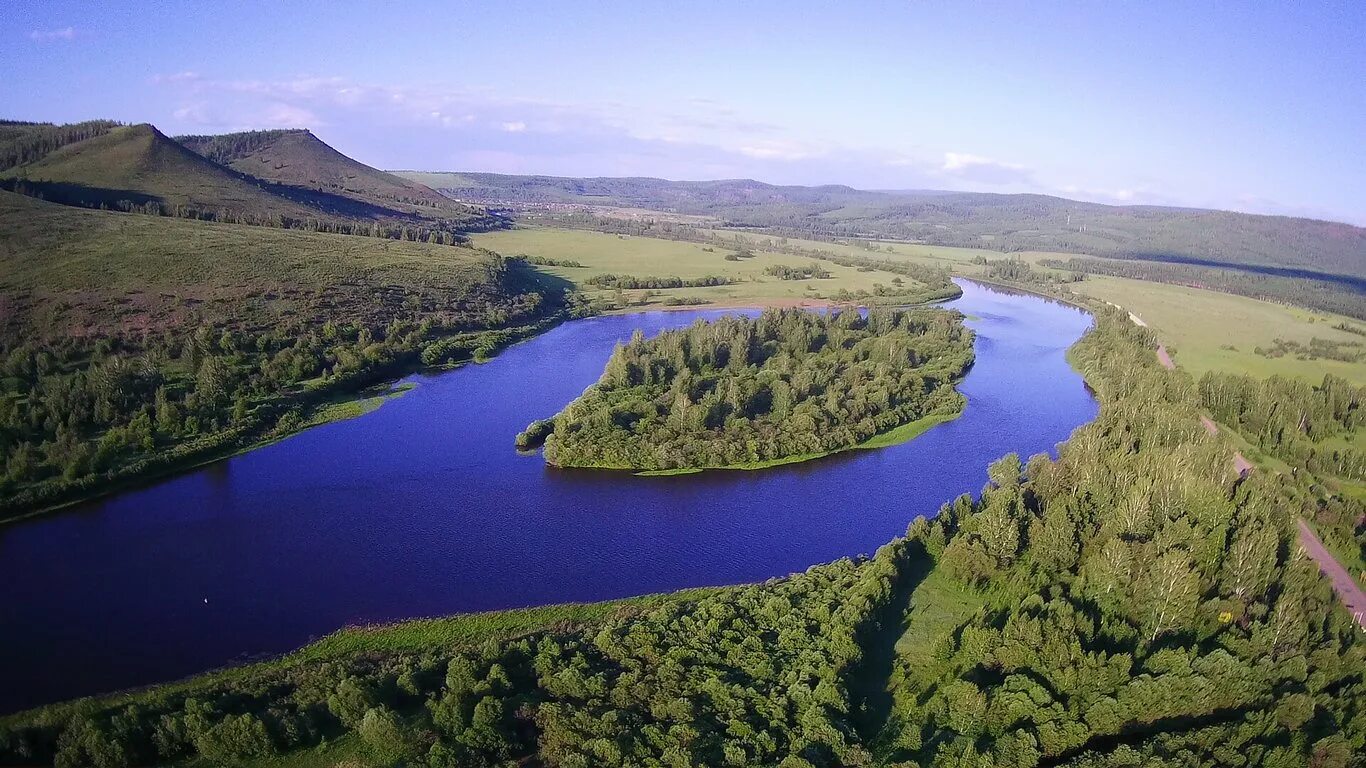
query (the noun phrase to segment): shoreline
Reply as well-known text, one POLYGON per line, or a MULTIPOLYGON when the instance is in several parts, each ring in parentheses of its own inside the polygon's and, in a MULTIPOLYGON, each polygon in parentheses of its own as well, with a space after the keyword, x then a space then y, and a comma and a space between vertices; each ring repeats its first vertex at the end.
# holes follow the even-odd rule
POLYGON ((964 407, 953 414, 931 414, 881 432, 855 445, 824 452, 798 455, 763 461, 742 464, 661 470, 634 470, 627 468, 567 467, 571 469, 602 469, 613 471, 630 472, 635 477, 663 477, 695 474, 712 471, 754 471, 807 462, 859 450, 872 450, 905 444, 920 436, 933 427, 956 420, 962 416, 968 406, 965 398, 964 407))
POLYGON ((435 375, 491 360, 507 349, 535 338, 572 318, 560 317, 537 323, 535 329, 497 348, 492 357, 451 362, 431 366, 419 365, 349 393, 336 393, 331 397, 307 403, 309 419, 294 430, 276 434, 274 430, 250 431, 232 439, 224 438, 224 445, 205 448, 204 455, 187 457, 180 461, 168 460, 162 465, 121 477, 109 478, 88 493, 75 493, 69 498, 9 514, 0 511, 0 527, 29 520, 156 484, 272 445, 315 428, 363 416, 379 408, 388 400, 406 393, 417 384, 404 386, 404 380, 415 375, 435 375))

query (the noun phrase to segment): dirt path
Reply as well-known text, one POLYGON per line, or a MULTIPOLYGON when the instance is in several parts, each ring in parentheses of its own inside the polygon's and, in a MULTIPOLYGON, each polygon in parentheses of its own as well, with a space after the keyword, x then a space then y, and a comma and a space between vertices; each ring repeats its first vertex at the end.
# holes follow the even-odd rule
MULTIPOLYGON (((1366 594, 1347 571, 1327 550, 1302 518, 1298 523, 1300 533, 1299 540, 1301 548, 1317 562, 1321 571, 1331 582, 1341 601, 1361 627, 1366 631, 1366 594)), ((1233 458, 1233 466, 1240 477, 1246 477, 1255 467, 1237 450, 1233 458)), ((1159 344, 1156 349, 1156 355, 1159 362, 1165 369, 1174 370, 1175 366, 1163 344, 1159 344)), ((1211 419, 1201 414, 1200 419, 1203 426, 1210 435, 1218 435, 1218 425, 1211 419)), ((1143 327, 1147 324, 1130 312, 1130 320, 1143 327)))
POLYGON ((1157 358, 1159 362, 1165 369, 1174 370, 1175 366, 1164 345, 1160 344, 1157 347, 1156 352, 1157 358))
POLYGON ((1302 549, 1317 562, 1323 575, 1328 578, 1341 601, 1361 627, 1366 631, 1366 594, 1343 566, 1339 564, 1304 520, 1299 520, 1298 524, 1300 533, 1299 540, 1302 549))
MULTIPOLYGON (((1235 470, 1240 477, 1245 477, 1254 469, 1254 465, 1242 455, 1240 451, 1235 451, 1233 461, 1235 470)), ((1217 435, 1219 431, 1217 424, 1207 417, 1201 414, 1200 419, 1207 433, 1211 435, 1217 435)))

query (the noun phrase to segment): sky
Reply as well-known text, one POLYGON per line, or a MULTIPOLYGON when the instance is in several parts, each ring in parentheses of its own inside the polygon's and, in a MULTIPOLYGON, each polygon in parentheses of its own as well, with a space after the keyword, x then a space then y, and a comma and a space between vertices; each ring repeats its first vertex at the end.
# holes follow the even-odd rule
POLYGON ((1182 205, 1331 219, 1366 225, 1366 2, 1035 2, 603 2, 391 3, 369 2, 100 3, 0 0, 0 118, 61 122, 100 118, 152 123, 169 135, 283 127, 307 128, 349 156, 384 169, 457 170, 580 176, 655 176, 674 179, 752 178, 779 184, 841 184, 870 189, 934 189, 1041 193, 1105 203, 1182 205))

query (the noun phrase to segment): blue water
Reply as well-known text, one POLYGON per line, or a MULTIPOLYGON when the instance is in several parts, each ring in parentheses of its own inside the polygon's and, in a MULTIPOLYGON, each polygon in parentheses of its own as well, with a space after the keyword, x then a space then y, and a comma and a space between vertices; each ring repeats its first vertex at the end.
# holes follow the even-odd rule
POLYGON ((76 509, 0 528, 0 711, 170 679, 255 656, 286 651, 347 624, 560 602, 603 599, 688 587, 762 580, 843 556, 870 552, 958 494, 981 490, 987 463, 1012 450, 1025 456, 1050 450, 1096 413, 1096 404, 1063 355, 1091 323, 1088 314, 1056 303, 963 282, 964 297, 952 303, 977 331, 976 364, 959 388, 969 399, 964 415, 906 444, 760 471, 645 478, 615 472, 549 469, 540 457, 516 454, 512 438, 530 419, 552 415, 597 378, 614 345, 639 327, 648 334, 723 314, 717 311, 665 312, 589 319, 569 323, 506 351, 489 363, 412 379, 418 387, 365 417, 322 427, 192 473, 76 509))

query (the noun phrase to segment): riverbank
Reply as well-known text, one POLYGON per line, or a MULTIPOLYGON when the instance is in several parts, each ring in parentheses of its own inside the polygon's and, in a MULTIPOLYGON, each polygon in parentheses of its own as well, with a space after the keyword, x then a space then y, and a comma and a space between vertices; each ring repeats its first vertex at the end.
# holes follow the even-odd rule
POLYGON ((596 602, 564 603, 439 617, 410 619, 398 622, 348 626, 290 652, 252 662, 201 672, 180 680, 65 701, 15 713, 0 714, 0 729, 18 725, 64 719, 86 709, 122 707, 153 695, 157 697, 211 694, 223 685, 265 674, 283 672, 299 666, 360 656, 412 652, 441 647, 472 646, 491 641, 506 641, 553 627, 565 632, 579 630, 610 618, 622 618, 664 605, 685 603, 719 593, 729 587, 703 587, 596 602))
POLYGON ((396 363, 391 374, 378 376, 378 381, 352 391, 305 388, 279 400, 260 405, 241 424, 166 448, 110 472, 42 490, 40 496, 18 494, 0 501, 0 526, 77 507, 115 494, 149 486, 171 478, 266 447, 313 428, 366 415, 411 388, 398 384, 402 379, 415 374, 449 371, 471 362, 482 363, 511 346, 526 341, 564 322, 565 317, 557 316, 526 326, 478 332, 470 335, 492 337, 491 354, 481 351, 469 358, 426 366, 417 352, 411 353, 411 363, 396 363))

